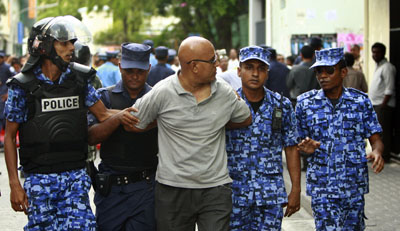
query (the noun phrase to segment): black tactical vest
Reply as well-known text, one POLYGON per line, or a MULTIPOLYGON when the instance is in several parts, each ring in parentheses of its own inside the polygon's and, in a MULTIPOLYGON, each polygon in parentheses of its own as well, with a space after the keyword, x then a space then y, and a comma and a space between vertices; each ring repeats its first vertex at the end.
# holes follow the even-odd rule
MULTIPOLYGON (((122 126, 119 126, 110 136, 107 140, 101 143, 100 156, 103 162, 116 171, 122 171, 126 172, 131 171, 136 171, 146 169, 155 169, 158 162, 157 155, 158 151, 157 132, 157 127, 145 132, 139 133, 128 132, 124 130, 122 126)), ((115 86, 107 88, 109 96, 111 108, 121 110, 132 106, 131 100, 123 96, 122 93, 116 93, 112 92, 115 86)))
POLYGON ((20 124, 19 128, 20 148, 19 152, 20 162, 25 172, 32 173, 52 173, 61 172, 84 167, 87 154, 87 108, 84 103, 87 89, 87 82, 82 78, 72 73, 65 79, 64 83, 51 85, 39 80, 31 73, 20 74, 16 76, 8 82, 9 85, 14 84, 19 86, 26 92, 27 98, 28 118, 27 122, 20 124))

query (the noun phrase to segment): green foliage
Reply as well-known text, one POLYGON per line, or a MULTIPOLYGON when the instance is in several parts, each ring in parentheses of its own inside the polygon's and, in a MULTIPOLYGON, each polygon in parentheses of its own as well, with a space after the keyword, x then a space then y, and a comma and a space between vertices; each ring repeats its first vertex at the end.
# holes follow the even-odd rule
POLYGON ((4 6, 3 2, 0 2, 0 15, 5 15, 7 13, 6 10, 5 6, 4 6))
POLYGON ((78 9, 86 6, 87 2, 87 0, 38 0, 37 4, 38 6, 56 3, 58 2, 58 6, 48 8, 38 11, 38 19, 41 19, 47 17, 54 17, 62 15, 71 15, 81 20, 82 18, 81 14, 78 11, 78 9))
MULTIPOLYGON (((173 15, 180 18, 181 20, 178 24, 174 25, 173 35, 178 36, 177 39, 181 40, 190 35, 197 34, 210 40, 214 44, 216 48, 224 48, 228 49, 232 47, 239 47, 241 44, 232 44, 232 27, 236 27, 235 31, 240 32, 239 23, 238 19, 240 15, 247 14, 248 10, 248 0, 188 0, 184 2, 177 0, 157 0, 158 12, 163 15, 173 15)), ((164 31, 160 37, 165 37, 172 34, 170 31, 164 31)))

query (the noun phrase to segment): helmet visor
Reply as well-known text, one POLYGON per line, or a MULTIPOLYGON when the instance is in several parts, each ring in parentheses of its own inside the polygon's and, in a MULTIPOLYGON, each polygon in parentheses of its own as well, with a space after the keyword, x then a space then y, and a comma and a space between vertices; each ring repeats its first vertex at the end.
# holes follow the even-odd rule
POLYGON ((48 35, 61 42, 64 42, 72 40, 78 40, 82 43, 87 44, 92 40, 92 36, 90 32, 86 26, 79 20, 72 16, 69 15, 65 16, 59 16, 53 19, 44 29, 44 33, 48 35))

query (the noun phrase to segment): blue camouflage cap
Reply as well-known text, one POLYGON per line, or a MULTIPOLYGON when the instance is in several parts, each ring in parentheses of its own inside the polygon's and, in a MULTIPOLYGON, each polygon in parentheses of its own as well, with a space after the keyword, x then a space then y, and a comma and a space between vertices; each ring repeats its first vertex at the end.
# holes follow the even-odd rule
POLYGON ((120 64, 122 69, 135 68, 145 70, 149 70, 149 60, 151 49, 151 47, 147 45, 135 43, 124 43, 121 45, 122 49, 122 55, 120 64))
POLYGON ((344 56, 344 48, 340 47, 342 48, 334 48, 324 49, 319 51, 315 51, 316 62, 310 67, 310 69, 319 66, 333 66, 337 64, 344 56))
POLYGON ((255 59, 259 60, 263 62, 268 65, 269 65, 269 61, 270 51, 259 46, 253 46, 255 45, 246 47, 240 49, 239 56, 239 60, 240 62, 244 62, 248 60, 255 59))

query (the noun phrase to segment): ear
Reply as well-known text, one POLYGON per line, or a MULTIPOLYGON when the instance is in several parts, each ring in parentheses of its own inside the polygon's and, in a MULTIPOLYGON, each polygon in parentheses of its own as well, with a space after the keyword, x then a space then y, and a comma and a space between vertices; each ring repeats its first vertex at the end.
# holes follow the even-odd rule
POLYGON ((347 75, 348 71, 347 67, 345 67, 341 69, 341 73, 339 74, 341 74, 341 78, 344 79, 347 75))
POLYGON ((237 69, 237 74, 240 79, 241 77, 241 69, 240 65, 237 69))
POLYGON ((196 63, 194 62, 191 64, 193 65, 192 70, 192 72, 197 74, 198 72, 199 74, 199 68, 198 68, 196 63))

